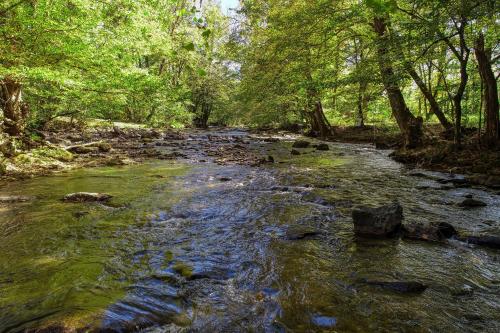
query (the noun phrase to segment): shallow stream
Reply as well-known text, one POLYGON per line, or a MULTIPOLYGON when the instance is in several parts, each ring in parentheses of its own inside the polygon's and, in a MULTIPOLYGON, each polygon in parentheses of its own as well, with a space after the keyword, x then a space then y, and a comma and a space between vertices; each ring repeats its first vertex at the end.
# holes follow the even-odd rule
POLYGON ((350 213, 355 205, 376 205, 398 200, 404 208, 406 222, 445 221, 468 233, 500 234, 500 195, 480 189, 459 188, 436 181, 449 176, 430 172, 418 176, 389 158, 387 151, 378 151, 368 146, 334 143, 325 153, 306 148, 300 156, 290 156, 291 141, 271 143, 237 132, 212 135, 237 135, 249 140, 251 149, 265 156, 272 155, 277 163, 257 167, 197 162, 196 158, 177 161, 159 161, 133 166, 79 170, 53 176, 0 184, 0 195, 22 195, 32 197, 28 202, 0 206, 0 332, 19 332, 30 328, 47 327, 47 332, 74 328, 113 332, 184 332, 500 332, 500 252, 453 241, 441 244, 402 240, 355 240, 350 213), (430 286, 423 294, 401 294, 360 283, 362 279, 394 281, 419 281, 430 286), (63 203, 60 199, 66 194, 81 191, 110 193, 114 197, 109 205, 63 203), (456 205, 468 193, 489 204, 483 208, 464 210, 456 205), (297 237, 312 230, 319 235, 311 237, 297 237))

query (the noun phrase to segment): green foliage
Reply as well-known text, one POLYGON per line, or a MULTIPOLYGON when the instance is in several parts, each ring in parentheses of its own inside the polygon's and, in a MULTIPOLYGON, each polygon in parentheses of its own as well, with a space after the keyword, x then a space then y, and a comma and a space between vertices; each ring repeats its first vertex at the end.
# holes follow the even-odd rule
MULTIPOLYGON (((498 64, 498 5, 493 2, 459 1, 420 1, 368 0, 364 1, 244 0, 242 4, 242 24, 239 31, 238 58, 241 63, 241 83, 238 88, 238 113, 243 122, 264 125, 293 121, 299 123, 307 121, 304 113, 308 106, 308 92, 312 91, 319 97, 326 115, 333 125, 353 125, 359 123, 361 109, 364 122, 378 124, 393 123, 392 113, 381 79, 376 46, 379 40, 373 29, 373 17, 384 18, 388 24, 387 55, 383 62, 392 64, 397 85, 401 88, 413 114, 423 116, 428 122, 437 122, 424 95, 408 72, 408 68, 413 68, 434 96, 447 118, 451 121, 455 115, 452 98, 460 84, 460 65, 451 48, 461 49, 455 25, 463 16, 467 23, 465 31, 466 47, 472 48, 479 31, 487 32, 489 45, 498 64)), ((481 97, 480 79, 475 62, 469 61, 467 69, 470 78, 463 98, 463 117, 469 126, 477 126, 481 97)))
MULTIPOLYGON (((453 120, 454 114, 453 95, 460 90, 460 62, 455 51, 471 49, 479 33, 485 34, 487 49, 491 50, 494 70, 498 71, 499 9, 495 1, 375 0, 356 1, 298 0, 243 0, 237 17, 230 19, 222 14, 217 1, 142 0, 78 1, 49 0, 23 1, 6 0, 0 7, 0 81, 7 76, 15 78, 23 83, 23 100, 30 109, 30 128, 39 128, 58 117, 65 116, 75 119, 100 119, 177 127, 213 124, 238 124, 256 126, 302 125, 311 121, 307 115, 313 103, 320 102, 327 118, 333 125, 353 125, 363 121, 376 124, 393 122, 391 109, 381 79, 379 58, 376 45, 381 41, 373 29, 373 18, 378 17, 387 21, 387 37, 383 44, 389 50, 382 61, 392 65, 394 82, 404 93, 405 100, 414 114, 423 116, 427 121, 436 122, 425 96, 407 69, 412 67, 432 93, 447 118, 453 120), (464 40, 458 38, 456 22, 465 21, 464 40)), ((462 100, 464 121, 471 126, 479 122, 481 85, 476 63, 471 60, 466 64, 469 77, 462 100)))
POLYGON ((73 160, 73 155, 69 152, 64 149, 53 147, 47 147, 45 148, 41 148, 32 150, 31 153, 33 157, 38 158, 49 158, 64 162, 68 162, 72 160, 73 160))
POLYGON ((22 82, 24 89, 23 101, 30 107, 30 122, 32 127, 40 127, 57 117, 68 116, 75 118, 95 118, 146 123, 156 126, 182 126, 190 124, 192 119, 191 110, 192 81, 208 72, 206 65, 210 60, 214 66, 224 67, 221 61, 215 61, 221 54, 215 54, 206 47, 210 40, 223 40, 227 28, 214 27, 224 19, 216 2, 206 1, 200 9, 196 1, 159 0, 154 2, 145 0, 134 1, 124 0, 101 1, 81 0, 69 2, 61 0, 39 0, 35 1, 10 1, 0 7, 0 11, 6 10, 0 17, 0 80, 6 76, 14 77, 22 82))

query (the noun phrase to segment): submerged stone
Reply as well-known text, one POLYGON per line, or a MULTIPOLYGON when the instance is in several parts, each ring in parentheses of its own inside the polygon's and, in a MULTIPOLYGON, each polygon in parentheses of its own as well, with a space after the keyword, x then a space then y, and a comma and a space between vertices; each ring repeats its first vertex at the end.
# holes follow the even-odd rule
POLYGON ((429 241, 436 241, 436 242, 448 239, 458 234, 454 227, 450 224, 445 222, 440 223, 422 224, 417 223, 403 226, 402 231, 404 237, 409 239, 429 241))
POLYGON ((496 236, 486 235, 481 235, 479 236, 467 236, 459 238, 459 240, 467 243, 470 244, 476 245, 483 246, 496 249, 500 249, 500 237, 496 236))
POLYGON ((366 280, 361 281, 361 282, 368 285, 373 286, 392 291, 402 293, 421 293, 425 291, 428 287, 428 286, 416 281, 384 281, 366 280))
POLYGON ((321 233, 317 230, 309 227, 291 227, 286 231, 286 235, 285 236, 287 240, 301 240, 314 237, 319 235, 321 233))
POLYGON ((316 145, 316 149, 320 151, 329 151, 330 149, 329 145, 324 143, 323 143, 316 145))
POLYGON ((319 315, 313 315, 311 319, 311 322, 316 326, 326 328, 330 328, 335 327, 337 323, 337 319, 334 317, 325 316, 319 315))
POLYGON ((474 208, 485 207, 488 205, 484 202, 471 198, 466 198, 465 200, 460 203, 459 204, 460 207, 467 208, 474 208))
POLYGON ((311 143, 308 141, 302 140, 298 140, 294 142, 292 146, 294 148, 307 148, 309 147, 311 143))
POLYGON ((398 203, 393 203, 393 204, 382 206, 377 208, 365 207, 359 207, 353 210, 352 215, 354 226, 354 231, 356 235, 365 236, 383 237, 396 235, 401 227, 403 219, 403 207, 398 203))
POLYGON ((89 212, 85 211, 76 211, 78 212, 74 212, 73 215, 75 218, 79 219, 85 216, 90 214, 89 212))

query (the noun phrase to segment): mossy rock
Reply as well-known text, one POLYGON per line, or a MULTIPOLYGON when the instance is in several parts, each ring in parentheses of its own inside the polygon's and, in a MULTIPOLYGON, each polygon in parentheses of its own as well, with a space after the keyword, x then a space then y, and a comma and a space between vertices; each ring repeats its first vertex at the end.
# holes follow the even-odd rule
POLYGON ((98 147, 84 146, 76 146, 74 147, 69 148, 69 151, 72 153, 81 155, 82 154, 87 154, 100 152, 98 147))
POLYGON ((0 176, 5 175, 7 171, 7 167, 4 163, 0 161, 0 176))
POLYGON ((110 144, 106 142, 100 142, 93 144, 92 147, 96 147, 98 148, 100 152, 107 152, 111 151, 112 147, 111 144, 110 144))
POLYGON ((178 262, 172 267, 174 271, 178 273, 182 276, 186 278, 188 278, 192 276, 193 272, 193 268, 190 266, 182 262, 178 262))
POLYGON ((69 162, 73 160, 73 154, 70 152, 66 150, 61 148, 45 147, 46 148, 41 148, 33 150, 31 153, 32 153, 33 157, 48 158, 53 159, 64 162, 69 162))

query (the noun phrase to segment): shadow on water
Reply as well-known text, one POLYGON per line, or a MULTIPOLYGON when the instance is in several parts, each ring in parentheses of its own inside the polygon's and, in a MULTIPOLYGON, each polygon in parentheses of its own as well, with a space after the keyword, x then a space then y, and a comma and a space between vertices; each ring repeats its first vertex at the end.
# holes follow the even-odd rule
POLYGON ((213 332, 263 331, 268 332, 305 332, 328 331, 351 332, 384 331, 424 332, 433 331, 462 332, 496 332, 500 330, 500 268, 498 251, 470 247, 454 242, 442 245, 402 240, 363 241, 354 239, 350 217, 351 208, 358 204, 379 204, 398 199, 404 207, 407 221, 447 221, 464 230, 499 234, 500 217, 499 196, 478 189, 444 188, 434 180, 413 177, 400 165, 390 160, 385 153, 360 145, 333 144, 327 153, 305 148, 302 155, 294 157, 289 154, 291 143, 254 143, 250 146, 266 155, 273 155, 277 163, 266 167, 220 166, 210 163, 159 162, 137 166, 76 171, 63 175, 7 184, 1 188, 2 194, 32 196, 29 202, 0 207, 0 332, 16 332, 35 327, 98 330, 112 332, 166 332, 182 330, 213 332), (424 293, 413 295, 401 294, 360 283, 365 278, 392 281, 419 281, 430 286, 424 293), (64 204, 59 200, 64 194, 78 191, 104 192, 115 196, 109 206, 89 204, 64 204), (488 207, 467 211, 454 204, 470 191, 487 203, 488 207))

